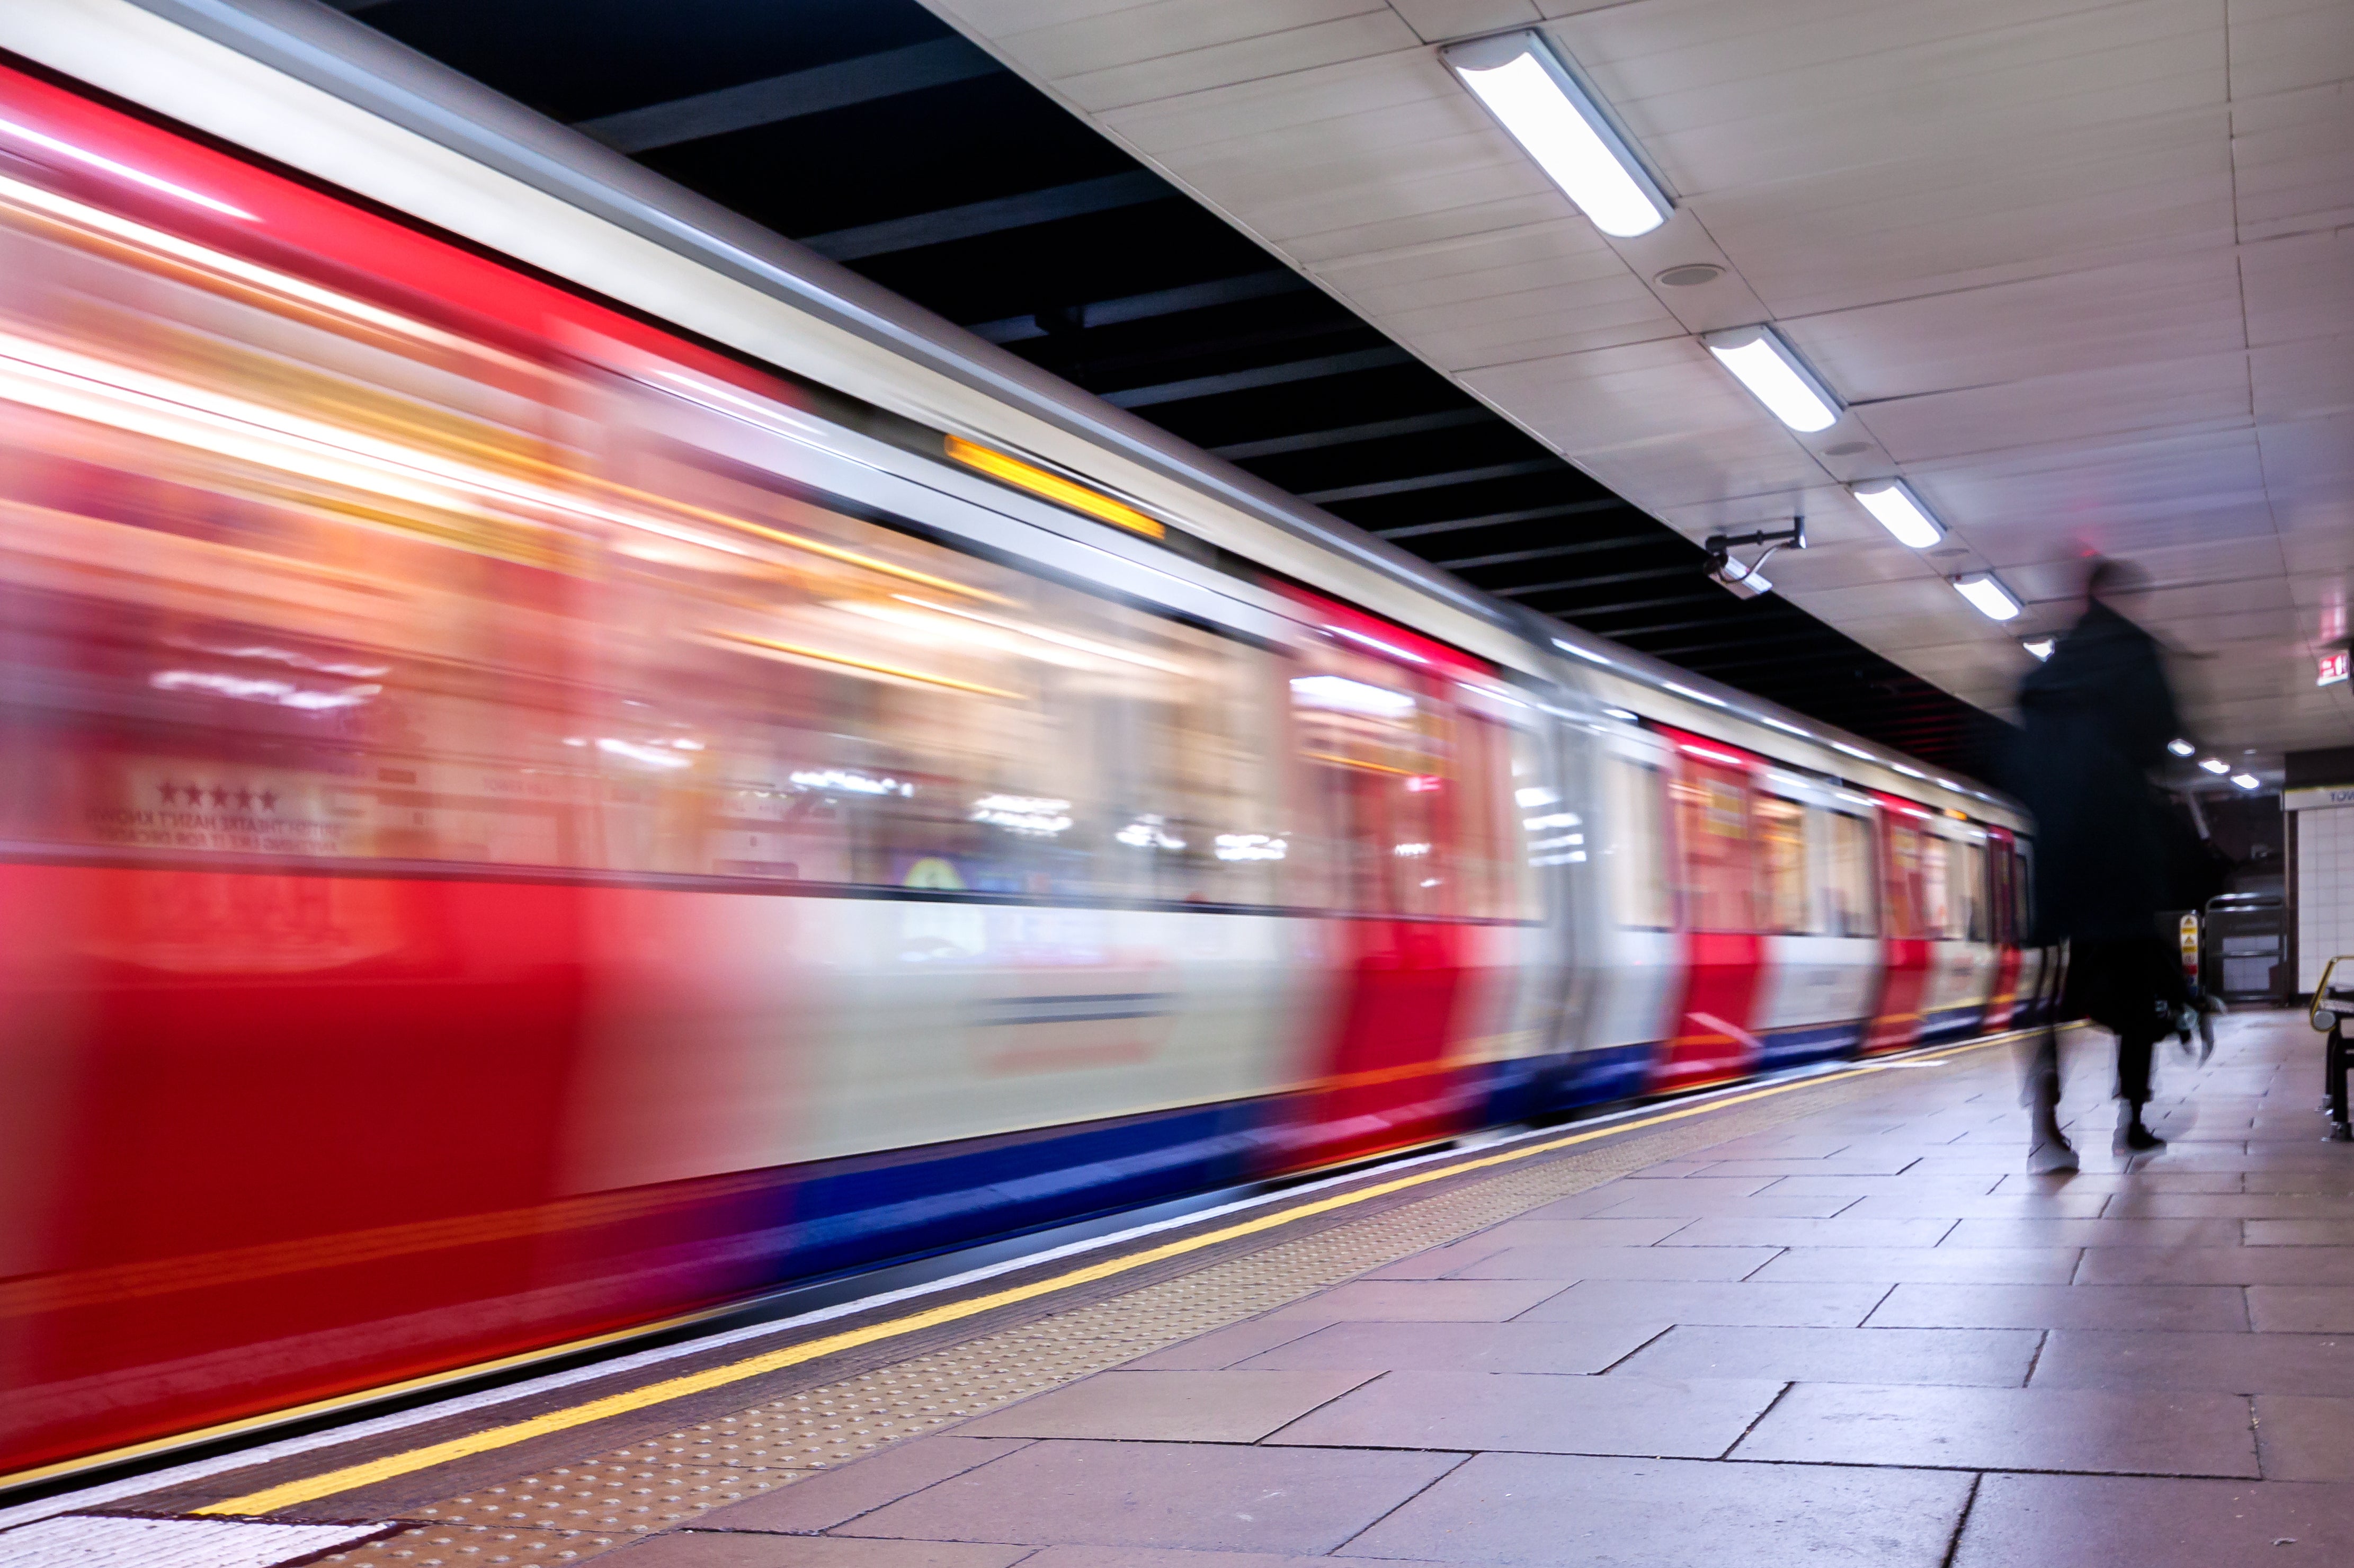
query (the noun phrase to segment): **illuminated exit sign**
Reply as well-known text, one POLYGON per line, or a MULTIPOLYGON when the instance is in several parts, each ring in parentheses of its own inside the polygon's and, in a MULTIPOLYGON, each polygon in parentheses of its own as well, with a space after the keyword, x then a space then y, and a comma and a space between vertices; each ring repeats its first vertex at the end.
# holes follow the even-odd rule
POLYGON ((2317 685, 2325 686, 2348 681, 2349 676, 2349 650, 2342 649, 2318 657, 2317 685))

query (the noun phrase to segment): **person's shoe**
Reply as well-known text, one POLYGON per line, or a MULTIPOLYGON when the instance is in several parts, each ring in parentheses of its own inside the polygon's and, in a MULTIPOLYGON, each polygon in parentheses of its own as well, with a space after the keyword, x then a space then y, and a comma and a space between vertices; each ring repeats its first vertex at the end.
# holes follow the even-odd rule
POLYGON ((2140 1120, 2137 1119, 2117 1130, 2114 1142, 2114 1150, 2120 1153, 2153 1151, 2166 1147, 2166 1141, 2150 1130, 2140 1120))
POLYGON ((2028 1161, 2029 1172, 2032 1174, 2057 1174, 2073 1172, 2080 1169, 2079 1159, 2072 1144, 2063 1137, 2055 1133, 2037 1142, 2031 1150, 2028 1161))

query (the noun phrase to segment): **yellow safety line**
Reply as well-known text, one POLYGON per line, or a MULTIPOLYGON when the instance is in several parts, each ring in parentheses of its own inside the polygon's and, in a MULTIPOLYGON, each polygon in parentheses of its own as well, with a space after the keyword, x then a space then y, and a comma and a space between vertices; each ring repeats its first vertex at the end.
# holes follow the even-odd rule
MULTIPOLYGON (((258 1516, 734 1383, 834 1354, 957 1321, 1123 1274, 1164 1260, 1438 1181, 1787 1093, 1889 1069, 1892 1064, 1872 1063, 1475 1158, 1317 1200, 1038 1280, 836 1333, 434 1444, 294 1480, 198 1508, 194 1513, 210 1516, 258 1516)), ((1943 1053, 1951 1055, 2000 1043, 2018 1032, 2008 1032, 1943 1053)))

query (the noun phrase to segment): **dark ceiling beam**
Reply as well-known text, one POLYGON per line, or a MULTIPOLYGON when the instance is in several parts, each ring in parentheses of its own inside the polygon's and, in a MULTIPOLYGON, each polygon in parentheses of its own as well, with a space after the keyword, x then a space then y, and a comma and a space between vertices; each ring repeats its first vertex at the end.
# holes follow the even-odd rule
POLYGON ((577 122, 574 128, 622 153, 636 154, 760 126, 989 74, 1003 69, 992 58, 959 36, 859 57, 577 122))
MULTIPOLYGON (((1597 588, 1620 584, 1688 576, 1691 569, 1689 566, 1679 566, 1588 577, 1576 580, 1580 588, 1597 588)), ((1605 611, 1617 607, 1606 604, 1594 607, 1590 609, 1580 609, 1577 613, 1594 613, 1605 611)), ((1511 591, 1509 588, 1490 588, 1486 591, 1503 593, 1511 591)))
POLYGON ((1279 455, 1467 426, 1495 422, 1495 416, 1484 408, 1465 408, 1402 418, 1209 448, 1213 454, 1232 461, 1279 455))
POLYGON ((1267 270, 1221 280, 1069 307, 1058 312, 1045 312, 973 324, 967 329, 990 341, 1002 344, 1027 340, 1066 330, 1081 330, 1128 323, 1307 290, 1311 285, 1289 270, 1267 270))
POLYGON ((1371 498, 1558 471, 1564 467, 1558 459, 1547 457, 1393 479, 1302 493, 1300 499, 1319 504, 1371 498))
POLYGON ((1107 402, 1126 409, 1411 363, 1412 356, 1398 347, 1385 346, 1098 394, 1107 402))
MULTIPOLYGON (((1394 540, 1437 534, 1627 508, 1630 503, 1614 496, 1587 501, 1555 504, 1401 526, 1372 530, 1380 538, 1394 540)), ((1661 538, 1676 537, 1662 531, 1661 538)))
MULTIPOLYGON (((1582 627, 1595 619, 1676 605, 1702 602, 1711 596, 1693 593, 1621 602, 1571 606, 1547 611, 1575 620, 1582 627)), ((1575 583, 1566 584, 1530 585, 1526 588, 1505 588, 1489 590, 1500 597, 1519 599, 1526 596, 1575 587, 1575 583)), ((1591 628, 1600 634, 1616 638, 1620 632, 1601 628, 1591 628)))
POLYGON ((862 226, 800 238, 800 243, 834 260, 849 261, 1022 228, 1056 220, 1175 197, 1178 193, 1150 171, 1137 170, 862 226))
POLYGON ((1721 618, 1710 617, 1702 619, 1680 620, 1629 628, 1596 629, 1597 633, 1617 641, 1628 641, 1635 638, 1662 634, 1666 632, 1720 627, 1724 624, 1721 618))
MULTIPOLYGON (((1606 538, 1472 556, 1434 560, 1429 563, 1443 569, 1459 571, 1584 554, 1641 547, 1656 547, 1671 542, 1659 533, 1631 535, 1612 535, 1606 538)), ((1679 568, 1698 573, 1702 568, 1698 562, 1690 562, 1679 568)))

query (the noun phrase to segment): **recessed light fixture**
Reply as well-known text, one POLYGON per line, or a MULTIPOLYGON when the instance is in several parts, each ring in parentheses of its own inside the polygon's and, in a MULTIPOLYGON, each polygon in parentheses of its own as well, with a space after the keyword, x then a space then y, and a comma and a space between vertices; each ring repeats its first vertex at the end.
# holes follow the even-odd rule
POLYGON ((2008 621, 2020 614, 2023 607, 2011 592, 1991 573, 1978 573, 1955 579, 1953 586, 1972 606, 1989 618, 2000 621, 2008 621))
POLYGON ((1523 31, 1453 46, 1441 51, 1446 62, 1562 191, 1605 233, 1618 238, 1638 237, 1659 227, 1674 206, 1581 83, 1573 76, 1541 33, 1523 31))
POLYGON ((1656 275, 1655 281, 1664 286, 1678 288, 1697 286, 1712 281, 1723 276, 1725 270, 1723 266, 1705 262, 1681 265, 1666 269, 1656 275))
POLYGON ((1826 446, 1822 449, 1824 455, 1837 457, 1858 455, 1871 450, 1871 442, 1863 440, 1846 440, 1826 446))
POLYGON ((1890 479, 1859 482, 1849 486, 1851 495, 1902 544, 1915 549, 1926 549, 1941 542, 1946 532, 1902 479, 1890 479))
POLYGON ((2186 758, 2194 755, 2196 747, 2185 739, 2178 738, 2168 742, 2168 751, 2178 757, 2186 758))
POLYGON ((2219 776, 2228 773, 2231 769, 2230 764, 2218 758, 2211 757, 2200 760, 2198 765, 2201 769, 2219 776))
POLYGON ((2055 639, 2048 636, 2022 640, 2021 647, 2039 662, 2050 659, 2055 645, 2055 639))
POLYGON ((1762 324, 1706 334, 1701 341, 1784 425, 1804 434, 1826 429, 1839 419, 1842 405, 1770 326, 1762 324))
POLYGON ((2237 773, 2231 776, 2231 782, 2244 790, 2254 790, 2260 787, 2261 779, 2254 775, 2247 773, 2237 773))

